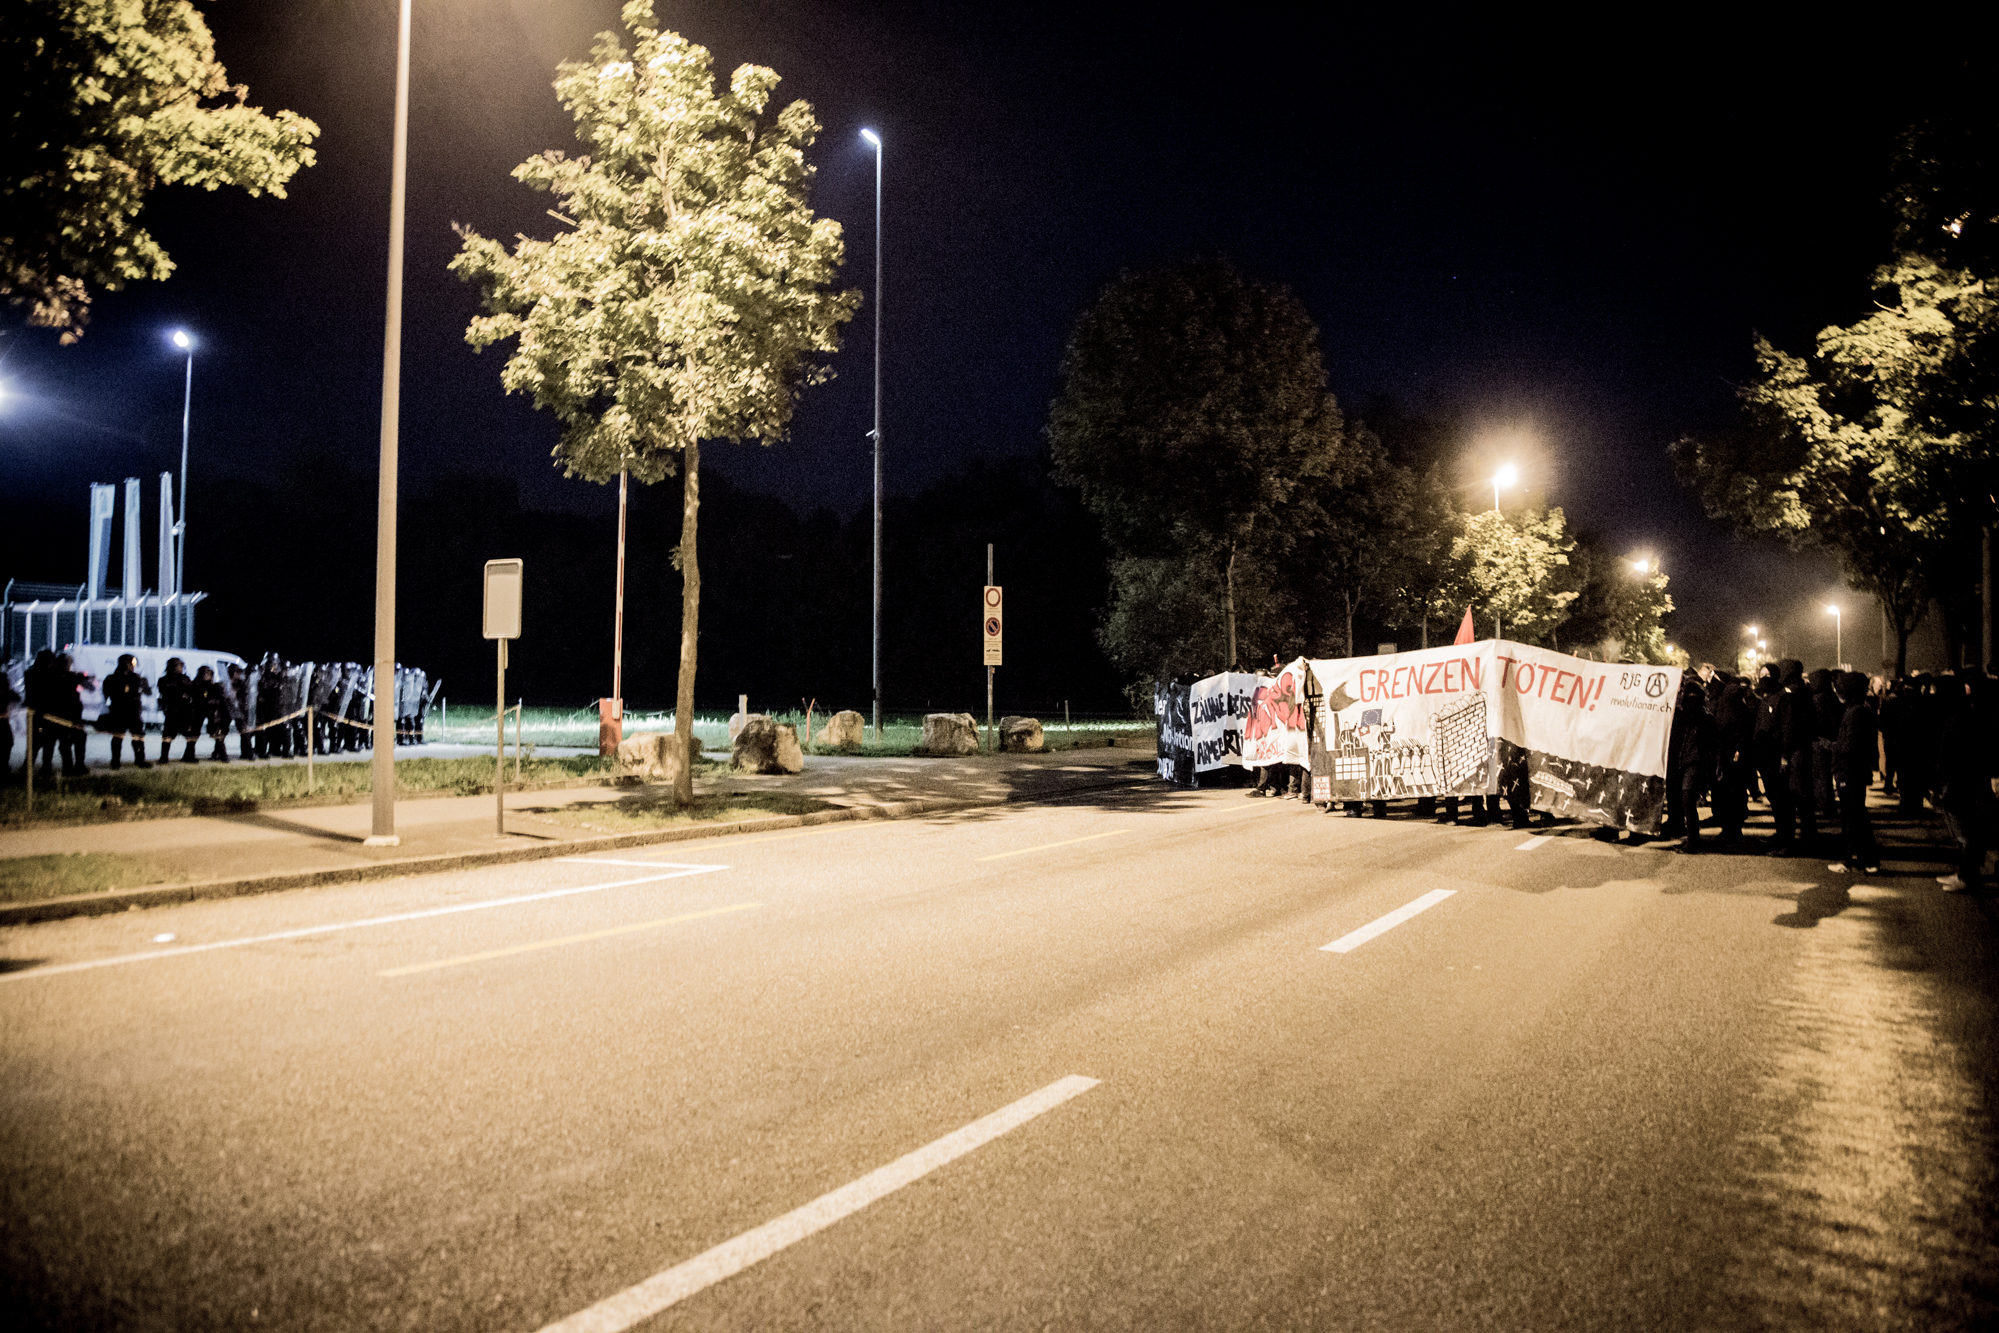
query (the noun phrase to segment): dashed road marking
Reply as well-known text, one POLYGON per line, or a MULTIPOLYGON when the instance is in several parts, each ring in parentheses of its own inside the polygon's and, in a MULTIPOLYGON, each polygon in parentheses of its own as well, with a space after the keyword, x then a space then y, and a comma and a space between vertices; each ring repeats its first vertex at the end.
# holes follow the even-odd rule
POLYGON ((1107 832, 1083 836, 1011 851, 975 858, 978 863, 1038 852, 1119 835, 1131 831, 1125 828, 1107 832))
POLYGON ((1455 890, 1435 890, 1322 947, 1321 951, 1340 953, 1348 952, 1405 922, 1454 894, 1455 890))
POLYGON ((1517 845, 1514 850, 1518 852, 1526 852, 1531 851, 1550 841, 1552 835, 1536 835, 1517 845))
POLYGON ((834 1224, 886 1196, 1092 1088, 1099 1080, 1073 1074, 978 1120, 855 1181, 543 1329, 541 1333, 618 1333, 834 1224))

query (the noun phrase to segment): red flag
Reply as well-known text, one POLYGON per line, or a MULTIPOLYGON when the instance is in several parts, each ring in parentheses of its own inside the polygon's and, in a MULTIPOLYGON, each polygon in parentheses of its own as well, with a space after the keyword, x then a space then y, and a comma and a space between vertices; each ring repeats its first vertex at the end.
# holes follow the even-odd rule
POLYGON ((1475 635, 1471 607, 1468 605, 1464 618, 1458 630, 1453 646, 1473 643, 1475 635))

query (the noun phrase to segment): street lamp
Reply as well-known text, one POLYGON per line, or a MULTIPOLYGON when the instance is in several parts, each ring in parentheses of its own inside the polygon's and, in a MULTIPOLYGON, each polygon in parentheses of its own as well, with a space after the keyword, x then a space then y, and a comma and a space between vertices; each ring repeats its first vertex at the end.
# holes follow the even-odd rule
MULTIPOLYGON (((175 598, 175 638, 179 647, 192 648, 190 628, 186 620, 186 607, 178 600, 184 586, 188 456, 191 410, 191 379, 194 339, 184 330, 176 330, 170 337, 175 346, 186 353, 183 416, 183 432, 180 475, 179 516, 173 527, 175 549, 172 593, 175 598)), ((162 595, 170 591, 162 586, 162 595)))
POLYGON ((1835 616, 1836 636, 1835 666, 1843 665, 1843 616, 1840 606, 1828 604, 1825 609, 1827 613, 1835 616))
POLYGON ((883 148, 881 139, 874 131, 864 128, 859 133, 874 148, 876 160, 876 192, 874 340, 874 423, 871 433, 874 455, 873 587, 873 635, 872 658, 873 722, 875 744, 881 743, 882 492, 881 349, 882 303, 882 202, 883 148))
POLYGON ((1500 510, 1499 494, 1502 487, 1510 487, 1516 484, 1518 480, 1517 468, 1510 463, 1500 467, 1493 478, 1494 494, 1495 501, 1494 506, 1495 511, 1500 510))
POLYGON ((397 62, 388 246, 388 262, 378 486, 374 660, 375 703, 371 771, 372 801, 369 846, 397 846, 401 842, 395 830, 394 686, 397 549, 397 496, 400 354, 408 132, 411 0, 399 0, 397 62), (390 725, 382 725, 385 703, 390 725))

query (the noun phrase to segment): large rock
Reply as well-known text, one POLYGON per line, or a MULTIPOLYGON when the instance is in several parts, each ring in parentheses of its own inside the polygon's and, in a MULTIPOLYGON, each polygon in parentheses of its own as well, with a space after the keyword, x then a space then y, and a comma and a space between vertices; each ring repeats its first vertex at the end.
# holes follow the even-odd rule
POLYGON ((732 767, 739 772, 763 774, 802 773, 804 763, 795 725, 777 723, 767 715, 749 714, 736 734, 732 749, 732 767))
POLYGON ((932 757, 954 757, 976 753, 980 747, 976 722, 970 713, 933 713, 924 715, 921 736, 913 751, 914 755, 932 757))
POLYGON ((833 714, 814 739, 815 744, 822 747, 846 750, 859 750, 864 743, 865 720, 861 713, 851 710, 843 710, 833 714))
POLYGON ((1000 749, 1005 752, 1022 753, 1042 752, 1045 748, 1045 738, 1042 726, 1036 718, 1008 716, 999 722, 1000 749))
POLYGON ((761 715, 747 714, 738 711, 730 716, 727 726, 727 734, 732 746, 750 717, 761 715))
POLYGON ((620 768, 625 775, 669 782, 677 781, 682 762, 682 751, 676 735, 670 731, 634 735, 622 741, 617 751, 620 768))

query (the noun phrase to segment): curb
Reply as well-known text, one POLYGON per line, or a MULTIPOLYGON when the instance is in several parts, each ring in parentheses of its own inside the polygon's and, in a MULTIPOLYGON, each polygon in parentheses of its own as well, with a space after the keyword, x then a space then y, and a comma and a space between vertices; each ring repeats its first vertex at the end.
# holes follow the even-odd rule
POLYGON ((995 799, 925 799, 875 806, 846 807, 807 814, 584 838, 482 852, 448 853, 308 871, 224 878, 118 890, 0 906, 0 927, 109 914, 137 909, 343 883, 353 883, 533 861, 678 842, 837 823, 892 819, 1033 800, 1045 800, 1092 791, 1143 785, 1156 779, 1148 775, 1072 786, 1033 797, 1018 796, 995 799))

